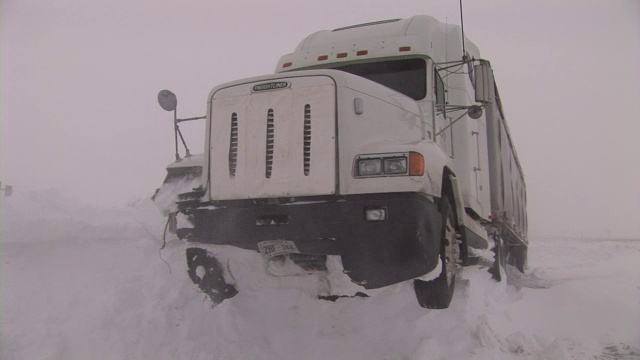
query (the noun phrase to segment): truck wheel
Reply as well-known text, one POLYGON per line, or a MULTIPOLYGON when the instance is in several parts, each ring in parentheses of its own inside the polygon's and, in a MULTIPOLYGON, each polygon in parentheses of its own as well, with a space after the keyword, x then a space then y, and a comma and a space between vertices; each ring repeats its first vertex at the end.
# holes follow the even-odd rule
POLYGON ((187 248, 186 253, 188 268, 188 274, 191 279, 199 288, 199 289, 210 297, 214 306, 220 304, 223 300, 235 296, 238 292, 233 286, 226 283, 224 279, 222 267, 216 258, 204 249, 200 248, 187 248))
POLYGON ((438 278, 431 281, 414 280, 414 287, 417 299, 420 305, 425 308, 432 309, 444 309, 449 307, 454 290, 457 265, 460 255, 460 248, 457 241, 455 221, 454 214, 448 198, 442 197, 440 205, 440 211, 442 218, 442 226, 440 252, 440 258, 442 265, 442 271, 438 278))

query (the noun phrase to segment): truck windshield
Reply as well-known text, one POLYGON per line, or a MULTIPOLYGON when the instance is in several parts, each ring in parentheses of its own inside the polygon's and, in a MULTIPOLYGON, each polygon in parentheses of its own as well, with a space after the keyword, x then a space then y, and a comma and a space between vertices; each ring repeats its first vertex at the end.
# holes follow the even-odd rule
POLYGON ((377 62, 353 64, 332 68, 343 71, 369 79, 417 100, 423 99, 426 95, 426 62, 422 59, 403 59, 377 62))

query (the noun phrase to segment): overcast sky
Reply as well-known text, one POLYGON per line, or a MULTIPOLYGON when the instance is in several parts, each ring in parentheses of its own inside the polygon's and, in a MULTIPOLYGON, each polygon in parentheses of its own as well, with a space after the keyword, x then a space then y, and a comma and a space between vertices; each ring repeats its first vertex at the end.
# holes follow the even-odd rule
MULTIPOLYGON (((67 0, 0 0, 1 28, 0 181, 13 185, 17 192, 50 189, 90 203, 115 207, 153 193, 164 177, 166 164, 173 159, 172 116, 156 104, 157 91, 167 88, 177 93, 179 117, 204 116, 208 91, 219 83, 272 72, 280 55, 290 52, 310 32, 364 22, 426 14, 452 24, 460 24, 457 0, 420 1, 376 0, 273 1, 67 0)), ((476 0, 464 2, 465 33, 492 63, 511 131, 525 172, 528 189, 530 230, 532 236, 559 235, 594 237, 640 237, 640 0, 540 0, 536 1, 476 0)), ((202 151, 201 127, 185 125, 187 139, 194 151, 202 151)))

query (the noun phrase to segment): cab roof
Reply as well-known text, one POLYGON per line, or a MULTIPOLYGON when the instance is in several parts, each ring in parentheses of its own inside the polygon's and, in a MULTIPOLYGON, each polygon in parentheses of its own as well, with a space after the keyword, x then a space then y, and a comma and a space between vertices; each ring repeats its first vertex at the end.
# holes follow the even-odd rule
MULTIPOLYGON (((462 59, 461 28, 457 25, 445 24, 432 17, 424 15, 418 15, 404 19, 392 19, 315 32, 303 39, 294 52, 281 57, 276 68, 276 72, 282 72, 304 68, 317 68, 330 67, 334 64, 372 60, 384 57, 415 57, 422 56, 431 58, 438 63, 462 59)), ((479 49, 469 40, 465 38, 465 48, 469 57, 480 58, 479 49)))

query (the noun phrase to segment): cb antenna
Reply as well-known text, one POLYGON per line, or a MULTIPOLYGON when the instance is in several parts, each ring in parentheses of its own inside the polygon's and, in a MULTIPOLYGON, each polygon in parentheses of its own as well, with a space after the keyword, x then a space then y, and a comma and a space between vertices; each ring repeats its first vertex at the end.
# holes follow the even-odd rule
POLYGON ((462 0, 459 1, 460 7, 461 26, 462 38, 462 57, 463 61, 466 61, 466 57, 465 42, 464 28, 463 11, 462 0))

